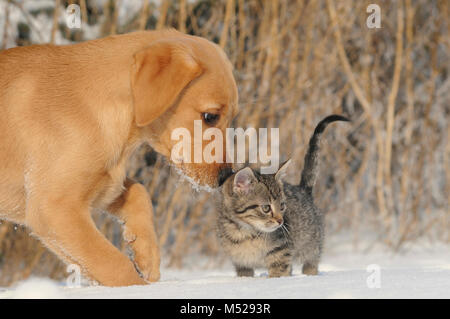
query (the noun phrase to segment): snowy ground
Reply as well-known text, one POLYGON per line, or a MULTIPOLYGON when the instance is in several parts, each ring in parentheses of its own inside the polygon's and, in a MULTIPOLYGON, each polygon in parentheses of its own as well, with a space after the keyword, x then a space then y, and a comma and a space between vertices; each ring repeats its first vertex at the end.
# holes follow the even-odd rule
POLYGON ((60 283, 56 284, 48 280, 28 280, 11 289, 0 288, 0 298, 25 298, 29 297, 58 298, 450 298, 450 245, 431 249, 415 249, 403 255, 387 253, 343 253, 324 256, 319 276, 309 277, 301 274, 299 267, 295 268, 293 277, 272 279, 267 278, 267 273, 261 269, 255 278, 236 278, 230 267, 212 270, 183 270, 163 269, 161 281, 152 285, 120 288, 92 287, 69 288, 60 283), (379 278, 376 266, 368 265, 379 265, 379 278))

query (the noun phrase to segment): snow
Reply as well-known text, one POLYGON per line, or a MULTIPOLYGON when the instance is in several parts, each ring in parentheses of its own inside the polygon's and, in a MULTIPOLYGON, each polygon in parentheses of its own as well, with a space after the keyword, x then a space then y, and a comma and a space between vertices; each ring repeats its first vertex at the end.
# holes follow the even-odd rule
POLYGON ((14 290, 9 291, 9 297, 15 299, 36 299, 40 298, 51 299, 63 298, 63 294, 61 294, 61 290, 57 283, 53 281, 47 279, 41 278, 32 278, 18 284, 14 290))
POLYGON ((191 299, 202 298, 329 298, 450 298, 450 246, 446 245, 431 249, 415 249, 403 254, 397 254, 382 252, 368 254, 343 252, 325 255, 319 269, 319 276, 306 276, 301 274, 300 267, 296 266, 292 277, 278 278, 268 278, 265 270, 257 271, 255 278, 237 278, 230 264, 218 268, 203 270, 198 268, 180 270, 163 268, 161 281, 147 286, 138 286, 115 288, 92 286, 77 288, 69 288, 63 283, 55 283, 48 280, 29 279, 15 288, 0 290, 0 298, 187 298, 191 299), (379 266, 379 281, 377 281, 377 271, 379 266))

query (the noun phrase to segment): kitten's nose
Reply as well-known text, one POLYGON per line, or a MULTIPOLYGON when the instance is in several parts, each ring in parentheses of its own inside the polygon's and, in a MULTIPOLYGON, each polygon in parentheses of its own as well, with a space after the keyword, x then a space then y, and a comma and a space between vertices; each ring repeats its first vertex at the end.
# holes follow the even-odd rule
POLYGON ((275 219, 278 223, 280 225, 284 224, 283 223, 283 219, 280 215, 280 217, 275 217, 275 219))

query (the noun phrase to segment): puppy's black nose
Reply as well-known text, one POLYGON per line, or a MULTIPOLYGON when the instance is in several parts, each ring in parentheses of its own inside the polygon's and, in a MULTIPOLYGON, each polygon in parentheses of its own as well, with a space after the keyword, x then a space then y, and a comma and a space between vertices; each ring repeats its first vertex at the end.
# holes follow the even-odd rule
POLYGON ((223 184, 228 178, 229 177, 233 174, 232 168, 230 167, 224 167, 219 171, 218 178, 218 183, 219 187, 223 185, 223 184))

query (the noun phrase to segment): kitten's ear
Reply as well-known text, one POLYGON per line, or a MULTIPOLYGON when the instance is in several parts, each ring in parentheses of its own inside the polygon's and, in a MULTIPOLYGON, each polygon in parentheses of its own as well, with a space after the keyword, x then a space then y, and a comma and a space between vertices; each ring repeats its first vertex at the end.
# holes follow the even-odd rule
POLYGON ((247 167, 237 172, 234 178, 233 189, 233 191, 239 193, 243 194, 247 194, 252 185, 253 182, 257 180, 251 168, 247 167))
POLYGON ((277 181, 281 181, 286 176, 287 172, 287 170, 291 162, 291 159, 289 159, 280 166, 276 174, 275 173, 275 178, 277 181))

